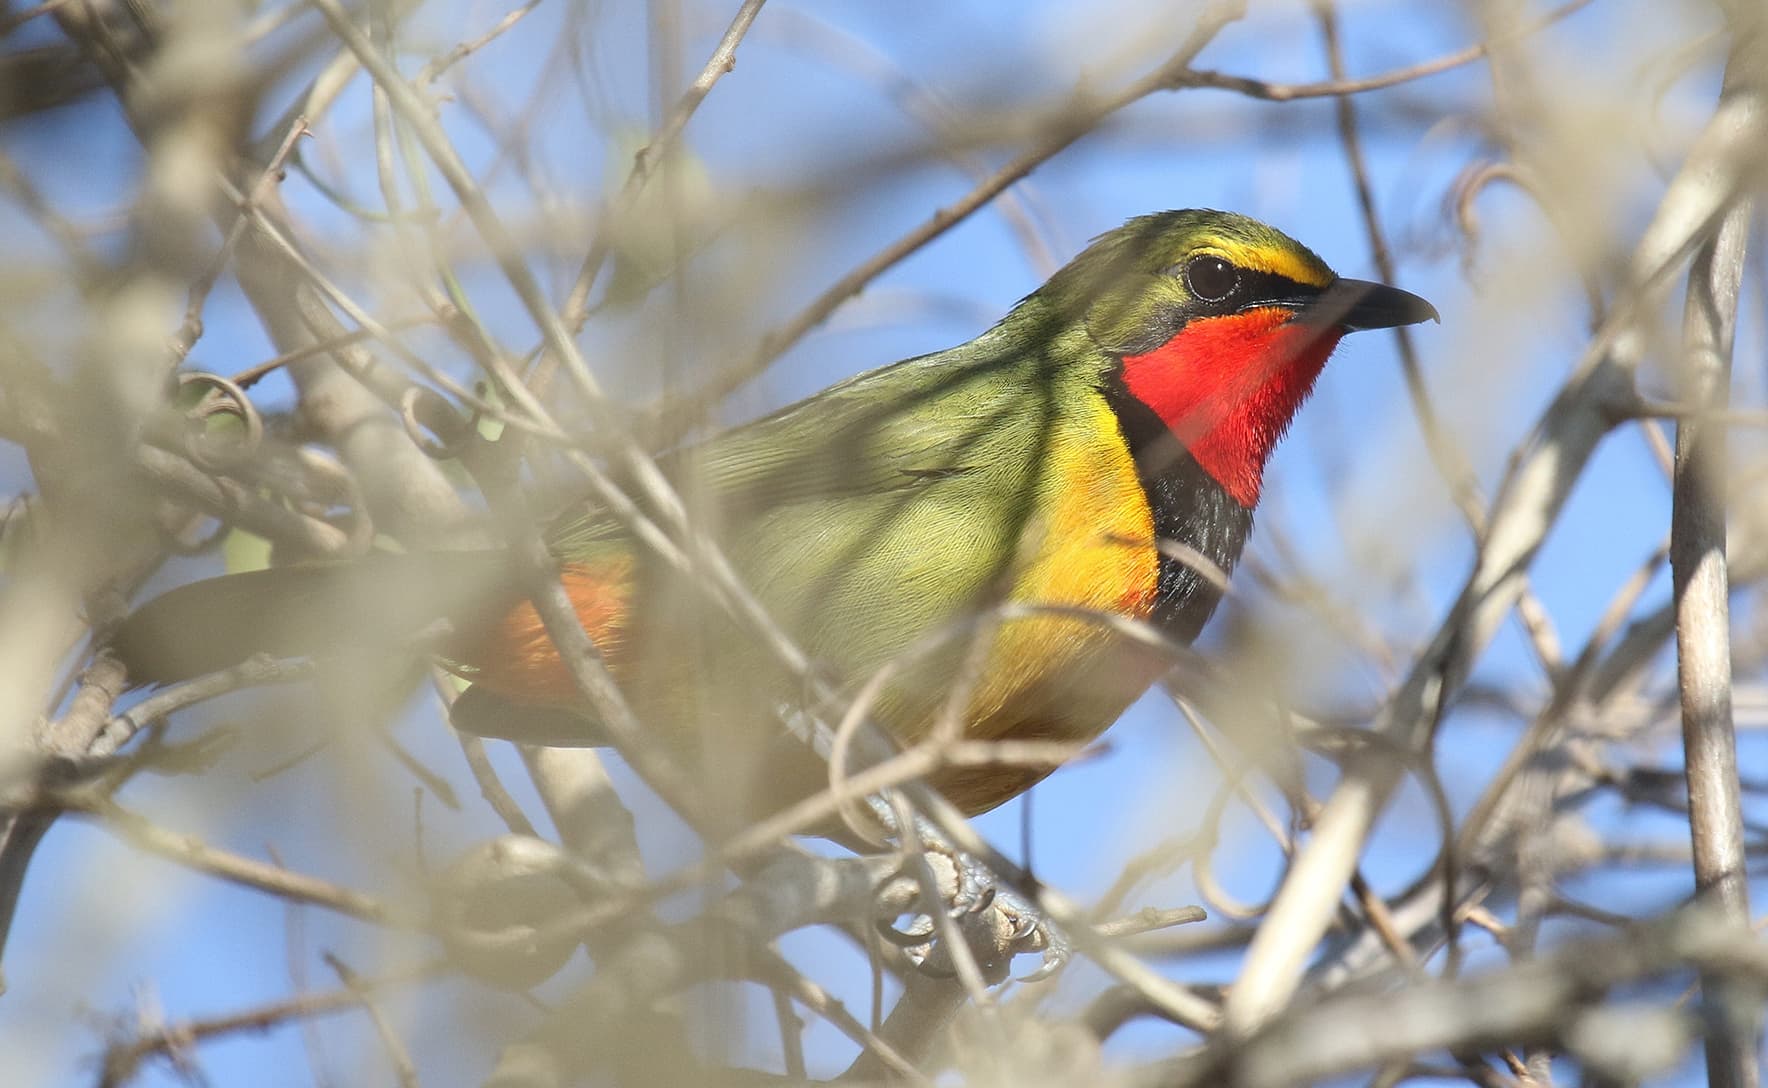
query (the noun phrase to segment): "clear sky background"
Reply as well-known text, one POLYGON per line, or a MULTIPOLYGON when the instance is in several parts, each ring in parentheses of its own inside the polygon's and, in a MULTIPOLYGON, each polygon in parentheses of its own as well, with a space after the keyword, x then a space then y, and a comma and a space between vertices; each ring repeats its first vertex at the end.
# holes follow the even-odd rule
MULTIPOLYGON (((1078 85, 1113 90, 1159 61, 1183 38, 1193 4, 773 0, 686 134, 698 184, 726 198, 799 186, 837 164, 927 139, 881 87, 807 43, 805 20, 853 39, 963 115, 1060 100, 1078 85)), ((333 949, 368 973, 420 960, 426 948, 147 859, 99 828, 64 819, 40 853, 15 924, 0 1007, 0 1078, 15 1084, 90 1083, 105 1026, 147 1001, 172 1018, 210 1015, 337 983, 317 953, 333 949)), ((1444 320, 1414 333, 1442 419, 1490 495, 1507 460, 1586 343, 1588 312, 1549 227, 1517 191, 1496 185, 1479 200, 1480 244, 1472 248, 1446 210, 1457 175, 1495 152, 1483 123, 1493 95, 1489 69, 1474 63, 1405 87, 1358 97, 1376 203, 1394 244, 1399 284, 1434 301, 1444 320)), ((1300 565, 1405 654, 1433 631, 1464 577, 1473 545, 1431 464, 1386 333, 1349 338, 1271 466, 1249 561, 1281 573, 1300 565)), ((1059 261, 1133 214, 1181 206, 1240 210, 1291 232, 1346 276, 1377 277, 1329 99, 1272 105, 1216 90, 1149 97, 1015 187, 1059 261)), ((412 877, 410 855, 387 854, 379 830, 412 827, 416 785, 372 742, 336 740, 329 755, 258 781, 258 774, 312 743, 303 726, 325 711, 298 693, 275 693, 289 714, 263 718, 250 700, 226 700, 180 725, 236 718, 246 737, 203 779, 143 777, 125 796, 133 807, 243 853, 372 887, 412 877)), ((1524 45, 1557 104, 1590 110, 1584 199, 1623 249, 1634 239, 1719 88, 1706 8, 1651 0, 1599 0, 1524 45)), ((699 325, 659 343, 655 307, 591 326, 584 347, 615 389, 639 398, 655 388, 664 360, 730 363, 835 277, 971 187, 950 164, 920 164, 862 186, 715 251, 688 279, 690 303, 739 308, 715 336, 699 325)), ((549 0, 467 66, 471 85, 510 115, 532 112, 533 169, 570 208, 590 209, 624 167, 610 133, 642 131, 654 120, 643 5, 627 0, 573 6, 549 0), (538 59, 563 34, 584 36, 584 79, 547 84, 538 59)), ((1045 276, 1001 214, 986 209, 896 266, 732 400, 732 422, 789 402, 850 374, 976 336, 1045 276)), ((1105 756, 1059 772, 1035 791, 1031 816, 1037 872, 1082 899, 1100 892, 1139 851, 1200 821, 1217 774, 1168 702, 1148 697, 1111 731, 1105 756)), ((1668 531, 1669 489, 1636 429, 1607 439, 1533 568, 1533 585, 1570 650, 1583 645, 1615 591, 1668 531)), ((130 200, 140 161, 113 106, 95 102, 0 130, 0 145, 76 216, 101 214, 130 200)), ((202 1045, 197 1064, 215 1085, 389 1084, 391 1073, 363 1016, 351 1014, 202 1045)), ((483 1040, 457 1027, 470 1018, 494 1038, 530 1021, 524 1004, 451 980, 390 1001, 428 1084, 472 1083, 485 1072, 483 1040)), ((1317 614, 1274 599, 1243 576, 1244 599, 1223 608, 1205 645, 1246 612, 1284 630, 1300 690, 1339 707, 1367 705, 1394 679, 1367 666, 1317 614)), ((1370 1, 1345 5, 1345 63, 1351 74, 1375 74, 1460 50, 1481 35, 1459 4, 1370 1)), ((1304 4, 1270 0, 1224 32, 1197 60, 1201 66, 1288 83, 1327 76, 1320 36, 1304 4)), ((463 811, 419 805, 430 866, 495 829, 429 699, 415 698, 397 736, 458 791, 463 811)), ((1499 711, 1461 710, 1438 761, 1453 802, 1464 812, 1525 724, 1499 711)), ((366 85, 359 81, 307 149, 313 171, 373 204, 366 85)), ((1408 786, 1381 827, 1366 870, 1381 891, 1398 891, 1427 867, 1438 842, 1429 805, 1408 786)), ((235 287, 223 281, 191 363, 227 374, 274 353, 235 287)), ((1235 810, 1214 859, 1225 887, 1246 900, 1269 892, 1280 856, 1245 813, 1235 810)), ((1579 896, 1613 910, 1652 914, 1687 894, 1687 874, 1664 866, 1635 877, 1574 883, 1579 896)), ((414 73, 431 42, 449 44, 491 25, 503 6, 438 0, 422 7, 404 35, 414 73)), ((797 935, 783 947, 857 1011, 869 1001, 864 961, 823 936, 797 935)), ((1480 660, 1475 680, 1543 695, 1547 684, 1514 620, 1480 660)), ((344 247, 363 229, 295 171, 285 193, 310 237, 344 247)), ((692 855, 688 833, 621 770, 658 872, 692 855)), ((1598 806, 1589 825, 1617 840, 1682 842, 1686 825, 1653 810, 1598 806)), ((1740 332, 1736 399, 1760 406, 1766 382, 1760 295, 1748 294, 1740 332)), ((521 348, 534 337, 488 267, 467 278, 489 326, 521 348)), ((689 2, 680 66, 696 73, 735 4, 689 2)), ((463 94, 441 109, 467 160, 482 167, 498 152, 463 94)), ((763 1064, 777 1048, 763 997, 723 1007, 763 1064)), ((838 1072, 849 1054, 830 1029, 809 1032, 813 1074, 838 1072)), ((0 214, 0 240, 15 255, 49 248, 10 207, 0 214)), ((1150 1053, 1173 1043, 1170 1029, 1150 1025, 1122 1032, 1111 1053, 1150 1053)), ((1019 852, 1021 802, 979 821, 996 842, 1019 852)), ((1102 984, 1097 971, 1077 963, 1053 1000, 1073 1008, 1102 984)), ((1196 902, 1188 877, 1146 887, 1134 906, 1196 902)), ((370 293, 379 270, 343 248, 321 256, 370 293)), ((1229 978, 1232 959, 1201 957, 1169 968, 1185 978, 1229 978)), ((171 562, 156 586, 219 569, 214 557, 171 562)), ((580 251, 566 238, 554 258, 534 257, 557 285, 580 251)), ((1745 731, 1745 771, 1768 772, 1768 745, 1745 731)), ((266 406, 287 405, 292 392, 277 378, 259 387, 266 406)), ((0 479, 16 489, 25 469, 7 448, 0 479)), ((184 1083, 161 1063, 138 1084, 184 1083)), ((1489 939, 1474 935, 1475 963, 1498 961, 1489 939)), ((501 166, 511 203, 534 201, 501 166)), ((1700 1081, 1696 1057, 1665 1083, 1700 1081)), ((1740 600, 1740 631, 1763 618, 1740 600)), ((1667 728, 1661 765, 1680 766, 1667 728)), ((1668 599, 1666 571, 1644 601, 1668 599)))

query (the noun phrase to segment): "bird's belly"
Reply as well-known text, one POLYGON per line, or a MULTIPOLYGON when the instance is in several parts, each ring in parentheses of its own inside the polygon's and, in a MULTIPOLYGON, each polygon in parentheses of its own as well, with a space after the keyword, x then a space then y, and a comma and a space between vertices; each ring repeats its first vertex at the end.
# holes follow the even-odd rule
MULTIPOLYGON (((1093 741, 1141 695, 1166 666, 1161 655, 1127 638, 1121 620, 1144 621, 1154 612, 1160 569, 1149 504, 1129 453, 1116 438, 1115 423, 1101 401, 1099 418, 1084 418, 1077 429, 1086 440, 1056 441, 1042 488, 1043 524, 1033 527, 1036 541, 1008 593, 1008 618, 996 627, 973 681, 965 715, 964 738, 969 741, 1050 742, 1001 750, 1002 759, 992 764, 949 767, 934 776, 934 782, 957 806, 972 814, 990 809, 1023 791, 1053 770, 1055 756, 1093 741)), ((919 740, 932 723, 893 723, 904 740, 919 740)), ((951 654, 964 657, 961 645, 951 654)))
POLYGON ((1063 612, 1010 621, 998 630, 966 712, 965 741, 1001 742, 993 758, 973 744, 965 765, 950 766, 933 775, 933 784, 968 815, 984 812, 1023 792, 1104 732, 1156 680, 1167 664, 1162 654, 1130 641, 1108 623, 1111 617, 1144 618, 1152 602, 1152 589, 1127 592, 1128 578, 1101 581, 1096 598, 1088 600, 1047 599, 1038 603, 1060 606, 1063 612))

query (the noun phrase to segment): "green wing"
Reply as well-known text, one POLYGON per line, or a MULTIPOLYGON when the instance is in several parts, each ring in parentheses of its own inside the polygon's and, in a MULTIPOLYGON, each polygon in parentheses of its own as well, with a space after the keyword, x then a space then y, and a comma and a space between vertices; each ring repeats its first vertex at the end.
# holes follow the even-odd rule
MULTIPOLYGON (((745 579, 774 615, 820 658, 850 670, 874 667, 917 635, 961 615, 1007 572, 1034 514, 1039 474, 1058 432, 1063 407, 1090 393, 1099 369, 1074 362, 1079 346, 1035 334, 1023 320, 1004 322, 970 344, 861 375, 781 411, 666 459, 666 472, 689 495, 745 579)), ((552 539, 566 557, 613 533, 604 515, 591 511, 558 523, 552 539)))

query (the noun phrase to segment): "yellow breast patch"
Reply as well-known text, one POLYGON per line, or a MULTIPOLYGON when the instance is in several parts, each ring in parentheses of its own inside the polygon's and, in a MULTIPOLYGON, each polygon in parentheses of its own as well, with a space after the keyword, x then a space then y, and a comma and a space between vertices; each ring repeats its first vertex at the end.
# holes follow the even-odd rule
MULTIPOLYGON (((1089 393, 1085 410, 1071 413, 1055 439, 1039 486, 1042 521, 1031 529, 1027 558, 1009 596, 1014 603, 1058 605, 1141 619, 1151 614, 1159 580, 1151 510, 1114 412, 1101 396, 1089 393)), ((1048 615, 1012 620, 997 631, 980 684, 971 701, 967 735, 974 739, 1013 737, 1088 741, 1111 724, 1151 681, 1142 669, 1116 669, 1109 657, 1123 642, 1104 625, 1083 617, 1048 615)))

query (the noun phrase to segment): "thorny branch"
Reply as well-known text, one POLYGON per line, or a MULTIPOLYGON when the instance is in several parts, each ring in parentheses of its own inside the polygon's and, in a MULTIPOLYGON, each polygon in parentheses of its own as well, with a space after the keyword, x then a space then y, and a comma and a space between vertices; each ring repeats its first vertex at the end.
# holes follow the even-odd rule
MULTIPOLYGON (((1510 62, 1565 20, 1609 17, 1587 0, 1536 12, 1479 10, 1489 40, 1367 77, 1348 76, 1370 23, 1320 0, 1330 79, 1286 82, 1198 67, 1205 48, 1234 48, 1245 5, 1205 3, 1125 80, 1121 63, 1004 109, 833 26, 747 0, 710 15, 723 32, 637 156, 609 163, 611 196, 588 236, 551 239, 579 265, 553 298, 523 247, 566 210, 521 205, 500 170, 547 194, 545 134, 556 73, 570 73, 591 127, 613 128, 599 13, 516 4, 452 46, 412 32, 405 7, 315 1, 239 26, 142 4, 43 4, 11 14, 6 27, 54 23, 78 72, 66 95, 113 95, 147 164, 118 249, 23 149, 0 156, 0 188, 51 244, 89 338, 72 350, 8 320, 0 379, 0 438, 29 459, 0 529, 0 720, 19 741, 0 778, 0 936, 37 889, 25 866, 60 813, 198 874, 449 955, 440 972, 491 995, 559 978, 550 1005, 464 1020, 392 984, 368 983, 327 950, 344 988, 203 1019, 160 1021, 144 998, 137 1025, 107 1039, 101 1083, 125 1084, 151 1059, 197 1063, 206 1040, 361 1007, 400 1084, 433 1078, 436 1030, 472 1037, 496 1085, 563 1084, 591 1069, 624 1083, 714 1080, 932 1083, 948 1064, 1012 1081, 1014 1068, 1086 1082, 1281 1086, 1369 1070, 1383 1086, 1426 1069, 1488 1085, 1540 1078, 1555 1057, 1624 1083, 1652 1077, 1704 1036, 1713 1085, 1752 1085, 1768 954, 1746 927, 1749 863, 1764 855, 1763 784, 1740 772, 1731 711, 1734 685, 1762 682, 1768 635, 1741 628, 1768 567, 1768 524, 1741 481, 1761 485, 1758 386, 1741 379, 1734 409, 1723 362, 1749 294, 1744 251, 1763 168, 1757 27, 1740 7, 1719 32, 1735 73, 1638 236, 1616 225, 1603 253, 1587 250, 1556 194, 1548 217, 1598 315, 1587 346, 1497 457, 1412 343, 1398 345, 1412 410, 1445 491, 1464 511, 1472 570, 1449 604, 1419 620, 1427 535, 1394 586, 1322 585, 1317 556, 1233 582, 1223 643, 1207 662, 1128 622, 1117 634, 1172 655, 1171 689, 1196 727, 1203 799, 1099 889, 1091 910, 984 839, 924 782, 939 769, 1070 764, 1085 753, 1053 739, 972 739, 947 729, 916 745, 892 745, 871 720, 885 678, 840 690, 764 609, 699 522, 692 489, 653 459, 852 300, 985 209, 997 206, 1040 266, 1065 181, 1021 201, 1029 174, 1116 151, 1095 136, 1126 120, 1238 94, 1260 118, 1288 118, 1330 98, 1375 266, 1390 281, 1421 273, 1413 229, 1389 235, 1383 142, 1464 152, 1489 177, 1566 178, 1519 161, 1548 106, 1510 62), (413 549, 506 537, 519 557, 524 587, 598 724, 704 847, 657 867, 612 774, 591 749, 459 748, 485 802, 474 823, 446 811, 452 754, 422 753, 417 802, 392 819, 376 763, 415 744, 364 745, 313 718, 384 728, 418 673, 408 659, 377 666, 263 660, 140 696, 98 647, 129 596, 165 559, 243 530, 273 542, 279 558, 359 555, 379 538, 413 549), (615 234, 655 210, 638 196, 665 161, 679 183, 700 147, 757 120, 735 112, 780 40, 811 46, 836 75, 882 87, 932 135, 895 159, 957 162, 973 187, 790 308, 797 285, 750 236, 789 233, 765 201, 743 204, 701 252, 677 248, 665 278, 701 277, 729 247, 745 268, 661 321, 706 321, 719 345, 697 380, 641 414, 621 406, 617 327, 655 328, 661 307, 614 295, 615 234), (830 788, 758 824, 721 827, 686 767, 647 732, 586 632, 538 531, 559 474, 578 475, 610 514, 782 664, 829 720, 786 723, 832 762, 830 788), (1678 421, 1670 538, 1641 541, 1587 638, 1536 563, 1605 442, 1663 416, 1678 421), (303 794, 328 797, 372 853, 368 876, 340 849, 286 868, 262 834, 223 846, 233 813, 198 822, 142 784, 151 775, 207 789, 241 748, 303 794), (1690 825, 1695 878, 1730 914, 1672 913, 1575 883, 1690 853, 1583 821, 1597 798, 1659 808, 1690 825), (790 837, 874 799, 983 864, 1006 897, 961 905, 964 870, 937 849, 847 859, 810 857, 790 837), (1318 688, 1258 655, 1268 612, 1356 637, 1345 658, 1381 681, 1318 688), (1030 903, 1113 981, 1092 1003, 1048 1000, 1072 975, 997 992, 1014 954, 1048 947, 1013 923, 1030 903), (548 50, 541 90, 490 168, 462 138, 454 97, 500 107, 499 55, 548 50), (1445 820, 1438 849, 1406 852, 1404 889, 1370 863, 1377 818, 1409 769, 1445 820), (161 386, 183 361, 229 374, 249 442, 197 441, 161 386), (1649 394, 1663 290, 1691 257, 1683 352, 1669 396, 1649 394), (1467 806, 1451 763, 1480 713, 1520 726, 1467 806), (1173 1024, 1168 1058, 1136 1067, 1099 1049, 1132 1017, 1173 1024), (1281 861, 1251 903, 1233 872, 1244 813, 1262 825, 1281 861), (1541 665, 1527 680, 1480 672, 1512 614, 1541 665), (737 994, 747 984, 769 991, 769 1044, 695 994, 737 994), (211 318, 237 289, 270 347, 240 348, 211 318), (1452 72, 1492 60, 1503 109, 1469 107, 1452 72), (1701 1003, 1622 1004, 1619 991, 1699 976, 1701 1003), (1655 748, 1680 710, 1686 738, 1687 796, 1655 748), (350 143, 349 94, 373 85, 371 136, 350 143), (1542 929, 1549 918, 1621 933, 1564 946, 1542 929), (1241 956, 1201 984, 1188 957, 1208 948, 1241 956), (1510 962, 1474 970, 1466 955, 1488 934, 1510 962), (1680 701, 1658 668, 1671 641, 1680 649, 1680 701), (167 739, 206 715, 230 723, 190 742, 167 739), (1676 576, 1669 605, 1649 588, 1667 559, 1676 576), (1204 927, 1173 890, 1221 907, 1204 927), (262 72, 240 41, 284 48, 262 72), (1038 1024, 1051 1050, 1023 1048, 1022 1020, 1038 1024), (503 343, 540 334, 537 365, 503 343), (1479 496, 1481 472, 1503 463, 1490 506, 1479 496), (833 1026, 846 1049, 833 1049, 798 1018, 833 1026), (1320 801, 1315 759, 1341 770, 1320 801), (320 199, 283 177, 293 156, 320 199), (359 234, 341 242, 321 225, 342 216, 359 234), (263 128, 264 104, 293 102, 263 128), (345 206, 374 191, 384 209, 345 206)), ((959 654, 1025 613, 986 609, 904 655, 959 654)), ((873 148, 791 192, 807 206, 891 158, 873 148)), ((865 252, 834 206, 794 209, 834 239, 824 265, 865 252)), ((659 4, 648 25, 679 32, 677 5, 659 4)), ((1261 532, 1306 541, 1269 508, 1261 532)), ((29 303, 0 282, 0 306, 29 303)))
MULTIPOLYGON (((1561 512, 1574 484, 1619 411, 1635 396, 1632 377, 1644 349, 1642 300, 1702 238, 1734 190, 1743 159, 1761 147, 1763 117, 1736 91, 1725 95, 1687 163, 1670 184, 1629 265, 1633 273, 1568 382, 1531 431, 1530 445, 1511 466, 1495 499, 1484 545, 1458 600, 1384 712, 1381 726, 1403 744, 1421 747, 1433 738, 1451 699, 1523 589, 1526 569, 1561 512)), ((1249 960, 1229 1003, 1230 1020, 1245 1031, 1272 1014, 1292 993, 1305 958, 1324 934, 1374 822, 1395 782, 1392 766, 1377 763, 1350 769, 1315 823, 1313 838, 1290 873, 1249 954, 1249 960)))

